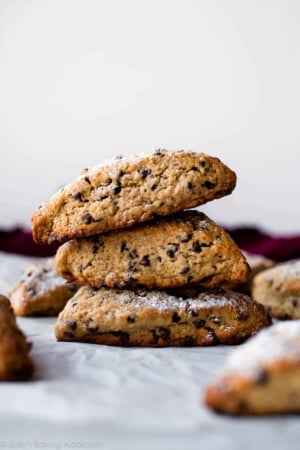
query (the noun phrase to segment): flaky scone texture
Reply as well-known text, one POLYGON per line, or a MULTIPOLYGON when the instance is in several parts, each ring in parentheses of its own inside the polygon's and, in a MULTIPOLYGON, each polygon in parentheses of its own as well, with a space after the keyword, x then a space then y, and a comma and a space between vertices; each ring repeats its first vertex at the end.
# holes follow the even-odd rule
POLYGON ((116 159, 112 162, 84 170, 77 179, 57 192, 32 215, 32 230, 34 239, 40 243, 62 242, 70 239, 84 237, 126 227, 158 217, 172 214, 183 209, 192 208, 231 193, 236 183, 236 174, 218 159, 205 154, 185 151, 169 152, 165 150, 158 150, 147 156, 135 156, 116 159))
POLYGON ((149 288, 158 288, 163 289, 189 285, 199 285, 210 287, 247 281, 250 270, 245 258, 237 246, 227 233, 204 214, 195 210, 188 210, 180 213, 123 230, 118 230, 84 239, 68 241, 59 248, 55 260, 55 266, 58 274, 69 280, 97 287, 103 286, 120 288, 141 286, 149 288))
POLYGON ((0 295, 0 381, 20 381, 29 379, 32 375, 34 370, 34 365, 29 355, 30 345, 26 340, 25 336, 18 326, 12 309, 9 301, 7 297, 0 295))
POLYGON ((198 346, 214 345, 219 343, 228 344, 238 344, 262 328, 271 325, 271 320, 264 308, 249 297, 242 294, 220 288, 216 289, 200 289, 192 291, 182 292, 178 295, 174 292, 159 291, 138 289, 134 290, 124 290, 104 288, 95 289, 83 286, 68 303, 58 318, 55 329, 56 339, 64 341, 76 341, 110 345, 159 347, 166 346, 198 346))
POLYGON ((216 378, 207 389, 204 400, 207 406, 219 412, 235 415, 268 415, 300 412, 300 320, 278 323, 267 329, 261 331, 240 347, 231 353, 216 378))

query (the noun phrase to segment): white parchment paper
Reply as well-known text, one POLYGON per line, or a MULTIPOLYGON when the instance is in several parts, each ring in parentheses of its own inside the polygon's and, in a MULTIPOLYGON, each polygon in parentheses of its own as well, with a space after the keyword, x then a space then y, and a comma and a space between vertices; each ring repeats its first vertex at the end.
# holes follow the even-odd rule
MULTIPOLYGON (((181 448, 181 437, 196 442, 205 441, 209 448, 251 448, 254 439, 263 441, 267 436, 277 436, 272 445, 272 449, 286 448, 286 442, 299 446, 300 430, 300 417, 295 416, 268 418, 240 419, 217 415, 208 410, 202 403, 204 389, 226 356, 234 347, 222 346, 195 348, 125 348, 88 344, 56 342, 53 331, 55 318, 19 318, 18 323, 33 344, 32 357, 36 366, 35 378, 30 382, 0 383, 0 423, 8 423, 6 430, 12 429, 16 421, 21 424, 23 419, 30 423, 47 423, 50 440, 51 426, 75 432, 77 428, 87 426, 90 430, 90 437, 100 432, 106 436, 107 448, 127 448, 124 442, 118 447, 115 440, 124 433, 129 433, 131 437, 151 435, 156 441, 155 448, 160 448, 167 438, 172 440, 172 449, 181 448)), ((4 294, 17 280, 27 261, 25 257, 0 253, 0 293, 4 294)), ((132 439, 130 448, 141 448, 132 439)), ((147 447, 144 440, 143 448, 147 447)))

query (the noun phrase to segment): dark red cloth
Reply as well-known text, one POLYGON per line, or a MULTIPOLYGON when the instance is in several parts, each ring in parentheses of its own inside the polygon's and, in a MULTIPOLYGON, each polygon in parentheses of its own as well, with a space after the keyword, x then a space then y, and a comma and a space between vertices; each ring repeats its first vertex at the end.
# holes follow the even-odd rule
POLYGON ((19 228, 17 228, 7 231, 0 231, 0 251, 19 254, 24 255, 41 257, 50 256, 54 255, 58 247, 57 245, 40 245, 34 242, 31 232, 27 230, 23 230, 19 228))
MULTIPOLYGON (((242 227, 243 228, 228 229, 226 230, 232 237, 241 249, 245 250, 251 253, 260 254, 278 261, 284 261, 296 258, 300 258, 300 235, 286 236, 273 236, 256 228, 252 228, 242 227)), ((0 231, 0 251, 32 256, 50 256, 54 255, 59 245, 39 245, 34 242, 30 231, 17 228, 9 231, 0 231)))

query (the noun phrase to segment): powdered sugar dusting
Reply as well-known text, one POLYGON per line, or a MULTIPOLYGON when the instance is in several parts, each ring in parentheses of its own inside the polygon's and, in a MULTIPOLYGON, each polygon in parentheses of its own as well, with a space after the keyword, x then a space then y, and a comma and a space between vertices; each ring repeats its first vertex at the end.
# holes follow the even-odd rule
POLYGON ((243 375, 253 376, 264 366, 270 364, 278 359, 282 359, 288 361, 298 361, 300 365, 300 320, 292 320, 281 322, 259 332, 256 336, 252 338, 246 343, 231 353, 226 361, 223 374, 234 372, 243 375))

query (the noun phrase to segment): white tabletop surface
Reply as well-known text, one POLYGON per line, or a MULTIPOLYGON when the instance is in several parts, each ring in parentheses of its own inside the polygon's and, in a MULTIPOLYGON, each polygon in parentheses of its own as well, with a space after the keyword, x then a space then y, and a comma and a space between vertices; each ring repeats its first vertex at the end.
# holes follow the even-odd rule
MULTIPOLYGON (((300 436, 299 416, 288 416, 261 418, 233 418, 215 414, 207 409, 202 402, 204 389, 228 353, 233 350, 233 346, 221 346, 197 348, 163 348, 157 349, 113 347, 89 344, 56 342, 53 332, 55 318, 18 318, 19 324, 33 344, 32 355, 37 369, 33 381, 18 383, 0 383, 0 448, 49 449, 65 449, 70 448, 112 450, 160 449, 165 450, 202 449, 269 449, 276 450, 298 448, 300 436)), ((27 260, 23 257, 0 253, 0 292, 4 294, 17 279, 27 260)))

